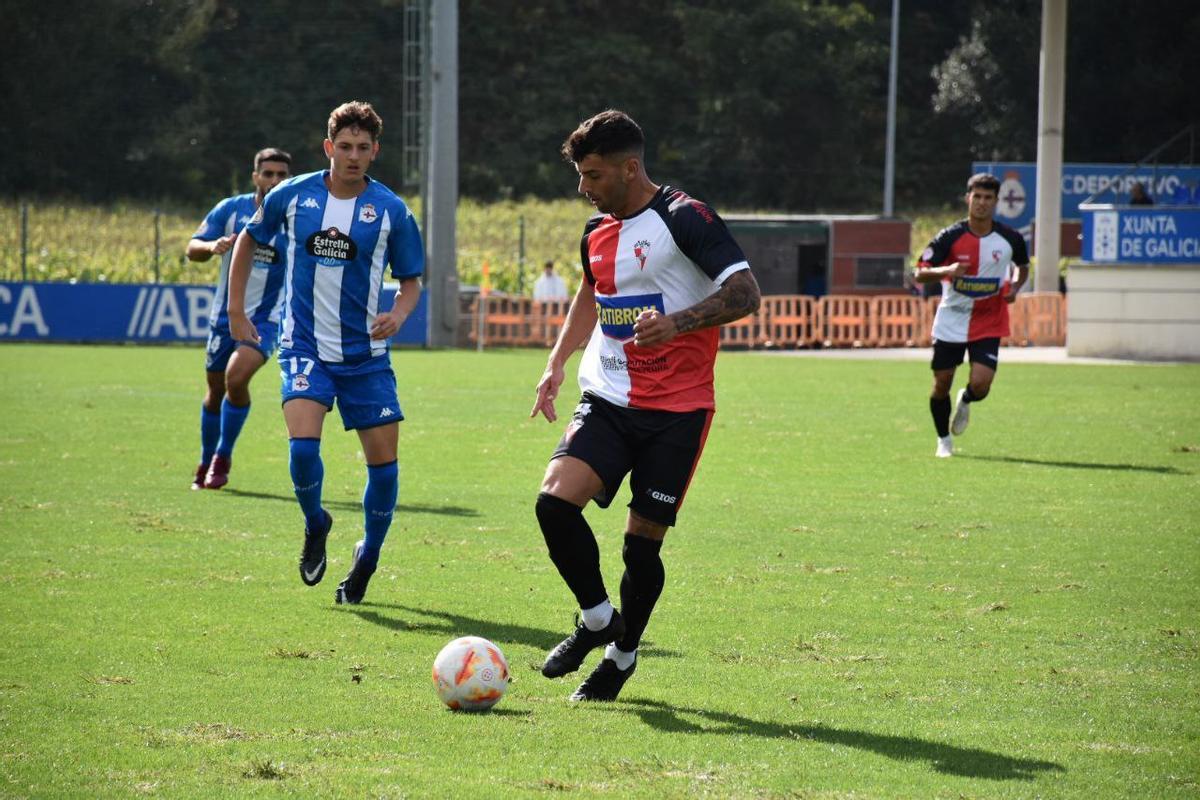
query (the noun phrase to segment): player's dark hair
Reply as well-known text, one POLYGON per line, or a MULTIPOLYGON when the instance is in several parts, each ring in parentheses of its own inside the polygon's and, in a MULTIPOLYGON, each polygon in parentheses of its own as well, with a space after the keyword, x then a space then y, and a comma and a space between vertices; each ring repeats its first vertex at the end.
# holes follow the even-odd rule
POLYGON ((967 192, 970 193, 973 189, 978 188, 985 190, 989 190, 995 193, 999 194, 1000 180, 990 173, 978 173, 971 176, 967 183, 967 192))
POLYGON ((350 127, 356 127, 370 135, 373 141, 377 141, 382 135, 383 125, 382 120, 370 103, 362 101, 349 101, 339 106, 332 111, 328 119, 327 130, 328 139, 332 141, 340 130, 350 127))
POLYGON ((292 161, 290 154, 278 148, 264 148, 256 153, 254 157, 254 172, 260 171, 261 165, 264 161, 273 161, 286 163, 290 168, 292 161))
POLYGON ((606 157, 615 154, 629 154, 643 156, 645 140, 642 130, 630 116, 619 110, 610 109, 599 113, 583 122, 570 134, 562 145, 561 152, 566 160, 577 164, 590 154, 606 157))

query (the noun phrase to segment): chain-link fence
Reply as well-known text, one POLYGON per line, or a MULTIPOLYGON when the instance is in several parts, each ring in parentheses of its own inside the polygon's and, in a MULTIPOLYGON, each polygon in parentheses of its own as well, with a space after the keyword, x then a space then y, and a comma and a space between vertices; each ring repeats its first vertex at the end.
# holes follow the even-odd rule
POLYGON ((122 205, 92 206, 30 200, 0 203, 0 281, 58 281, 135 283, 204 283, 212 281, 214 262, 198 263, 187 261, 184 248, 203 217, 203 212, 188 213, 122 205))

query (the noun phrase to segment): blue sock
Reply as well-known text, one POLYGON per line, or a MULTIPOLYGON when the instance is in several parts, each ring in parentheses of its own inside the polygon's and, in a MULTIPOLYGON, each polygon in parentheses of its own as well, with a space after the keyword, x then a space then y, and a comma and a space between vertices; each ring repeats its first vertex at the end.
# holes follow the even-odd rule
POLYGON ((321 504, 321 496, 324 470, 320 454, 320 440, 316 438, 292 438, 289 443, 290 455, 289 465, 295 493, 306 519, 306 523, 310 530, 321 530, 325 524, 325 516, 321 504))
POLYGON ((216 453, 226 458, 230 458, 236 441, 250 411, 250 403, 243 407, 232 405, 226 397, 222 402, 220 417, 220 438, 216 448, 216 453))
POLYGON ((201 463, 208 464, 211 460, 216 450, 221 430, 221 414, 210 411, 202 404, 201 417, 201 434, 202 448, 201 463))
POLYGON ((398 493, 398 465, 396 461, 380 465, 368 465, 368 478, 363 498, 364 516, 364 545, 360 557, 365 563, 377 564, 380 551, 391 523, 398 493))

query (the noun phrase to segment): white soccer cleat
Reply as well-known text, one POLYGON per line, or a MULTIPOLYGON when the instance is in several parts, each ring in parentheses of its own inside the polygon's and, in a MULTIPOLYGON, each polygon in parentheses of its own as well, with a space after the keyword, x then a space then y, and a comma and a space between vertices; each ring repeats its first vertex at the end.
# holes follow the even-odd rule
POLYGON ((970 414, 970 403, 963 400, 967 390, 965 388, 960 390, 958 396, 955 411, 951 423, 950 430, 953 435, 962 435, 968 426, 970 414))
POLYGON ((936 455, 939 458, 947 458, 953 456, 953 445, 951 436, 946 436, 944 437, 939 437, 937 446, 936 455))

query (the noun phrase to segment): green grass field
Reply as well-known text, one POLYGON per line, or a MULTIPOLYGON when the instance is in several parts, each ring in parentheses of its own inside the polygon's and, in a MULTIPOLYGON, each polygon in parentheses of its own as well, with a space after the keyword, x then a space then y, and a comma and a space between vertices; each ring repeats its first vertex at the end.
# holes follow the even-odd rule
MULTIPOLYGON (((0 346, 0 513, 4 522, 0 566, 0 796, 325 797, 1194 798, 1200 787, 1200 366, 1005 365, 952 460, 934 459, 926 364, 725 353, 718 362, 718 415, 678 527, 665 541, 667 586, 645 638, 639 670, 616 704, 568 704, 577 676, 549 682, 536 671, 546 650, 570 630, 573 603, 548 559, 531 510, 543 468, 562 427, 526 419, 545 352, 401 352, 393 354, 404 408, 399 511, 365 605, 346 609, 331 602, 359 531, 363 470, 355 439, 330 418, 324 445, 326 501, 336 518, 328 577, 314 590, 301 585, 296 568, 302 525, 291 491, 274 368, 263 370, 227 490, 191 493, 203 373, 200 348, 0 346), (460 633, 489 637, 506 652, 516 681, 491 714, 455 714, 438 705, 429 675, 434 654, 460 633)), ((613 593, 619 580, 623 511, 589 509, 613 593)))

